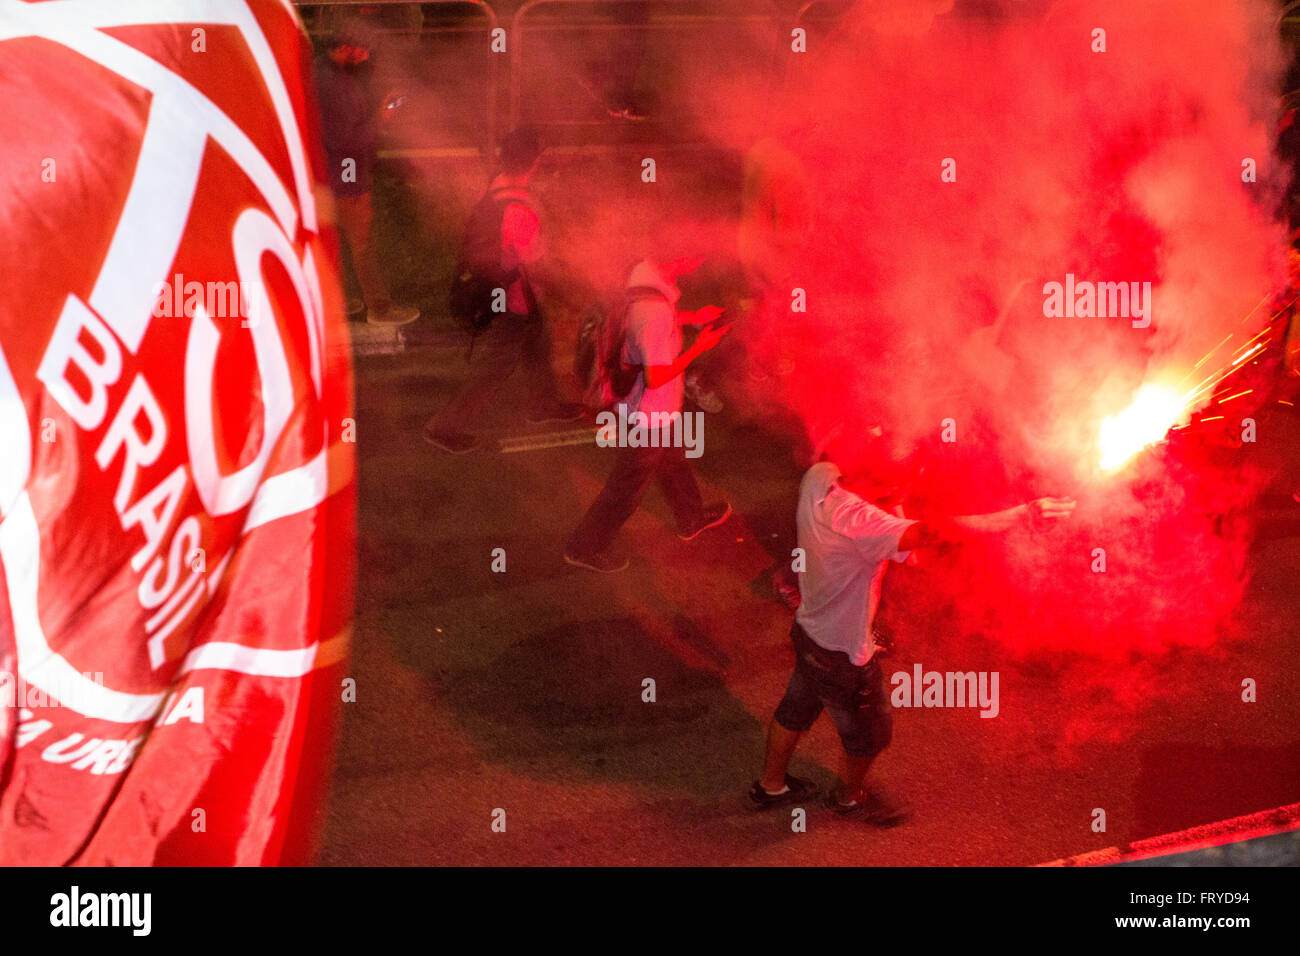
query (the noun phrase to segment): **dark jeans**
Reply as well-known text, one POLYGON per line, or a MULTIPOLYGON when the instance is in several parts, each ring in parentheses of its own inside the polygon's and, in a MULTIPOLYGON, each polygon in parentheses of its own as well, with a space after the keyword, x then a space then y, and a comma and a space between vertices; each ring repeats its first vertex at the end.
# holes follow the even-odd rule
POLYGON ((801 732, 809 730, 824 709, 829 711, 839 733, 845 752, 852 757, 872 757, 887 747, 892 738, 892 710, 884 689, 884 683, 878 657, 874 656, 863 666, 855 666, 846 654, 821 647, 809 638, 796 622, 790 634, 796 650, 796 665, 785 694, 775 713, 776 722, 787 730, 801 732))
POLYGON ((529 316, 507 313, 496 317, 488 328, 475 338, 470 357, 470 375, 458 394, 446 408, 429 423, 437 431, 464 431, 477 420, 521 362, 528 378, 529 402, 533 411, 542 412, 554 409, 560 402, 552 364, 552 346, 550 332, 540 313, 529 316))
POLYGON ((614 467, 603 489, 569 540, 568 550, 573 555, 590 556, 604 551, 622 526, 637 508, 651 480, 656 479, 670 505, 680 532, 693 531, 702 521, 703 507, 699 489, 683 448, 643 448, 621 447, 616 449, 614 467))
POLYGON ((373 232, 373 210, 371 193, 365 192, 358 195, 336 195, 337 218, 345 239, 347 252, 352 266, 352 275, 361 292, 363 300, 372 314, 385 312, 392 305, 388 290, 380 271, 373 232))

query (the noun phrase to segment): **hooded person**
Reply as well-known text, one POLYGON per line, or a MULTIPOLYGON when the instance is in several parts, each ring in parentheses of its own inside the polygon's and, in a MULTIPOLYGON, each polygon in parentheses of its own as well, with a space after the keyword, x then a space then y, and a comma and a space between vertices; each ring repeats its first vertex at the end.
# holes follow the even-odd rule
POLYGON ((718 345, 731 326, 716 326, 723 310, 713 305, 690 311, 679 311, 678 278, 697 270, 704 260, 695 231, 686 223, 664 219, 655 228, 651 254, 632 268, 626 282, 630 302, 624 322, 622 364, 638 371, 630 392, 617 405, 617 415, 625 421, 660 422, 660 433, 646 445, 629 443, 616 448, 614 464, 606 484, 569 539, 563 556, 569 564, 606 574, 627 568, 628 560, 609 551, 616 534, 638 506, 651 481, 657 481, 672 510, 680 539, 689 540, 728 519, 732 509, 726 501, 705 505, 687 456, 688 451, 673 439, 674 420, 683 416, 684 374, 692 362, 718 345), (682 325, 703 326, 691 347, 683 348, 682 325))

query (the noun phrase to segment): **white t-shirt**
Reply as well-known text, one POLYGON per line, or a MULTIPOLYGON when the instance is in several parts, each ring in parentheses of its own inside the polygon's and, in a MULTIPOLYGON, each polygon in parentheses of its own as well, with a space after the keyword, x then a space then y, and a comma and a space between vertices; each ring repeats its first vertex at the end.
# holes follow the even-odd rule
POLYGON ((870 629, 878 601, 886 560, 905 561, 909 552, 898 552, 900 537, 915 521, 891 515, 835 483, 841 471, 832 463, 821 462, 810 468, 801 481, 797 514, 798 544, 806 556, 806 569, 800 576, 801 602, 795 618, 813 642, 827 649, 845 652, 856 666, 867 663, 875 651, 870 629))
MULTIPOLYGON (((681 294, 676 285, 662 276, 650 261, 643 261, 632 270, 627 283, 627 288, 650 287, 660 290, 668 301, 650 297, 634 301, 628 309, 624 329, 623 362, 630 366, 671 365, 679 358, 683 345, 682 331, 677 319, 676 306, 681 294)), ((639 411, 649 415, 656 412, 681 413, 683 401, 683 376, 679 375, 655 388, 647 388, 643 371, 625 400, 628 414, 639 411)))

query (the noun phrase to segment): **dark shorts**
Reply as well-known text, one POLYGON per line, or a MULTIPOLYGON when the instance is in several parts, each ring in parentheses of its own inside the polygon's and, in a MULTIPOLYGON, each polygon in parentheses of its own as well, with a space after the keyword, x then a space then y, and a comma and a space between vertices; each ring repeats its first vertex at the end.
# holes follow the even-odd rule
POLYGON ((796 665, 785 694, 775 713, 775 720, 788 731, 801 732, 809 730, 823 710, 828 710, 839 733, 845 752, 854 757, 872 757, 887 747, 892 738, 892 713, 884 687, 883 677, 878 658, 874 656, 866 665, 855 666, 844 652, 827 650, 814 643, 796 622, 791 633, 796 652, 796 665))

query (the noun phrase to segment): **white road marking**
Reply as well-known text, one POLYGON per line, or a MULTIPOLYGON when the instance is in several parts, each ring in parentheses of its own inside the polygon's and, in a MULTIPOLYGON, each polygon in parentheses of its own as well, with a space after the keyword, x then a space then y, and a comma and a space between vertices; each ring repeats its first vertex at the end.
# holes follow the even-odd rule
POLYGON ((558 447, 594 443, 598 429, 594 426, 556 432, 503 438, 499 440, 500 452, 505 453, 529 451, 558 447))

